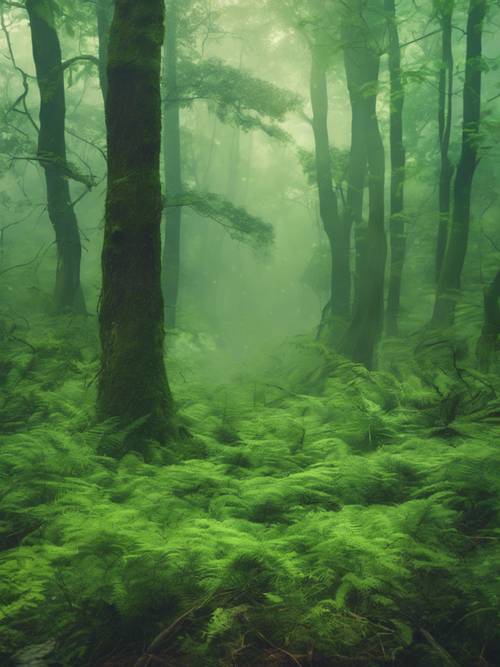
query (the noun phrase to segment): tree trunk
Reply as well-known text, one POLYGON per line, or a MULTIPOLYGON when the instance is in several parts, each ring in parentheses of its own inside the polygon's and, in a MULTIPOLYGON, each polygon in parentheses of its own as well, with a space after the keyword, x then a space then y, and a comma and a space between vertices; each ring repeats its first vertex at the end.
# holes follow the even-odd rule
POLYGON ((360 250, 359 281, 359 290, 349 327, 341 345, 341 351, 357 363, 362 363, 369 369, 374 368, 376 347, 382 331, 384 312, 384 280, 387 245, 385 233, 385 156, 377 118, 376 107, 377 96, 376 85, 379 75, 380 57, 368 47, 356 43, 355 39, 346 39, 345 55, 346 69, 351 98, 362 113, 362 124, 368 171, 369 197, 369 215, 368 224, 362 237, 363 241, 360 250))
POLYGON ((96 0, 96 9, 98 38, 99 60, 99 75, 100 85, 104 100, 106 101, 108 88, 107 73, 109 42, 109 38, 114 6, 114 0, 96 0))
POLYGON ((390 196, 390 237, 391 255, 389 283, 386 316, 386 331, 389 336, 396 336, 398 332, 398 324, 400 308, 401 286, 406 247, 404 212, 404 195, 406 158, 403 127, 404 91, 401 69, 401 54, 398 29, 396 19, 395 0, 385 0, 385 8, 388 15, 389 50, 390 94, 391 99, 390 114, 391 189, 390 196))
POLYGON ((470 0, 467 27, 466 65, 463 98, 463 124, 461 156, 458 164, 454 187, 453 214, 446 251, 438 284, 432 322, 433 326, 446 327, 453 325, 457 300, 460 290, 461 275, 467 251, 470 222, 471 200, 473 179, 478 160, 478 135, 480 128, 482 70, 482 39, 483 25, 487 7, 487 0, 470 0))
MULTIPOLYGON (((366 111, 365 106, 359 98, 359 94, 350 94, 351 110, 351 143, 348 172, 348 181, 346 203, 344 214, 344 228, 351 230, 354 225, 355 248, 356 252, 354 272, 354 284, 353 309, 358 302, 359 294, 362 246, 364 237, 363 230, 363 215, 364 193, 367 169, 367 159, 365 133, 366 125, 366 111)), ((353 92, 357 84, 350 80, 348 89, 353 92)))
POLYGON ((108 92, 106 115, 108 146, 108 182, 104 244, 102 258, 103 280, 100 313, 100 331, 102 354, 98 391, 98 414, 101 419, 116 418, 120 426, 125 427, 140 419, 137 429, 142 441, 134 447, 143 448, 147 437, 163 441, 175 434, 173 404, 166 376, 164 357, 163 302, 161 288, 161 234, 162 200, 159 168, 161 145, 161 49, 163 38, 164 0, 116 0, 109 45, 108 92))
POLYGON ((311 51, 312 61, 311 67, 310 90, 313 117, 312 122, 315 144, 315 153, 316 173, 321 219, 329 241, 331 256, 330 305, 327 311, 329 315, 346 319, 350 313, 350 226, 346 228, 345 220, 341 219, 339 214, 337 197, 334 187, 331 163, 331 158, 328 128, 328 105, 327 72, 326 63, 319 49, 313 47, 311 51))
POLYGON ((436 282, 438 282, 446 250, 450 215, 451 190, 453 174, 453 167, 449 155, 452 122, 453 104, 453 75, 454 61, 453 56, 452 33, 453 6, 451 4, 448 11, 444 11, 440 19, 442 30, 442 58, 439 81, 438 112, 439 141, 440 149, 439 209, 439 215, 435 265, 436 277, 436 282))
MULTIPOLYGON (((167 200, 182 195, 181 150, 179 95, 177 83, 177 41, 178 7, 177 0, 169 0, 166 4, 166 25, 165 60, 164 70, 165 76, 165 101, 164 160, 167 200)), ((165 208, 165 228, 163 252, 163 288, 165 303, 165 320, 167 331, 175 328, 177 320, 177 309, 179 289, 180 269, 182 207, 178 205, 165 208)))
POLYGON ((32 47, 38 85, 40 93, 40 127, 38 141, 38 158, 44 170, 46 184, 48 213, 55 232, 57 252, 57 264, 55 286, 55 307, 57 312, 87 313, 80 281, 81 245, 77 220, 71 198, 69 184, 67 177, 67 161, 65 137, 65 117, 66 113, 65 100, 64 75, 59 38, 56 30, 52 3, 48 0, 27 0, 26 7, 29 16, 32 41, 32 47))
POLYGON ((498 347, 497 341, 500 334, 500 309, 499 305, 500 295, 500 271, 498 271, 490 286, 484 292, 484 321, 481 335, 477 344, 476 353, 480 370, 484 372, 489 372, 491 364, 491 360, 498 347))

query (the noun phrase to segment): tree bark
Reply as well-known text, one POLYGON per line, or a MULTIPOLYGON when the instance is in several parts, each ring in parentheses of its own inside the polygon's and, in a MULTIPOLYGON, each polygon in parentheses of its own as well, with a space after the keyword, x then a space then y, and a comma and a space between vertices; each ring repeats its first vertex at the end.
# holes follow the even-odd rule
POLYGON ((433 326, 448 327, 454 323, 456 303, 460 290, 461 276, 467 251, 470 222, 472 187, 474 175, 478 162, 478 136, 480 128, 482 69, 482 41, 483 25, 487 7, 487 0, 470 0, 467 25, 467 35, 465 81, 463 95, 463 123, 461 156, 458 164, 454 187, 453 213, 446 251, 438 284, 432 322, 433 326))
POLYGON ((439 203, 439 215, 435 265, 436 277, 438 283, 446 250, 450 217, 451 189, 454 169, 449 156, 453 107, 453 72, 454 64, 452 38, 453 5, 449 4, 448 10, 444 9, 440 19, 442 30, 442 47, 441 64, 439 80, 438 105, 438 117, 440 156, 439 203))
POLYGON ((398 324, 400 308, 401 288, 406 249, 404 206, 404 199, 406 156, 404 141, 404 130, 403 115, 405 95, 401 69, 401 53, 395 5, 395 0, 385 0, 385 9, 388 15, 390 91, 391 102, 390 111, 390 143, 391 165, 390 218, 390 245, 391 249, 390 270, 386 316, 386 331, 388 335, 395 337, 398 333, 398 324))
POLYGON ((340 218, 337 197, 334 187, 332 170, 328 124, 328 98, 326 62, 319 48, 312 47, 311 52, 312 60, 311 65, 310 92, 313 115, 312 124, 314 133, 316 174, 321 220, 330 245, 331 261, 330 288, 330 303, 327 313, 333 317, 348 318, 350 311, 351 288, 350 265, 350 227, 348 220, 340 218))
POLYGON ((500 296, 500 271, 498 271, 493 281, 484 292, 484 321, 481 334, 477 344, 476 353, 479 367, 482 372, 489 372, 493 355, 498 348, 498 337, 500 334, 500 308, 499 304, 500 296))
POLYGON ((356 299, 350 324, 341 345, 341 351, 354 361, 372 369, 375 364, 375 351, 383 328, 384 306, 384 280, 387 245, 385 230, 385 155, 377 118, 376 106, 380 59, 377 53, 349 31, 345 36, 345 60, 347 77, 351 99, 360 110, 362 121, 360 120, 366 152, 366 159, 368 167, 369 207, 368 225, 359 236, 362 240, 359 251, 359 291, 356 299))
MULTIPOLYGON (((177 79, 178 4, 177 0, 168 0, 166 4, 166 37, 164 54, 165 96, 164 159, 167 198, 175 198, 182 194, 181 146, 179 97, 177 79)), ((163 252, 163 288, 165 303, 165 322, 167 330, 175 328, 177 320, 177 310, 180 275, 181 232, 182 212, 182 206, 165 207, 165 228, 163 252)))
POLYGON ((164 362, 163 302, 161 288, 161 234, 162 200, 159 168, 161 145, 161 48, 163 40, 164 0, 116 0, 109 45, 108 94, 106 113, 108 148, 108 184, 104 243, 102 257, 103 280, 99 322, 102 354, 98 391, 98 414, 101 419, 115 418, 123 428, 139 420, 137 431, 141 436, 133 448, 142 448, 148 437, 164 441, 176 434, 174 408, 167 380, 164 362))
POLYGON ((110 32, 113 15, 114 4, 114 0, 96 0, 96 9, 98 36, 99 64, 99 75, 100 85, 104 100, 106 102, 108 86, 107 75, 107 70, 110 32))
POLYGON ((48 0, 26 0, 26 7, 30 22, 33 55, 40 94, 40 125, 38 141, 38 158, 44 170, 47 196, 47 206, 49 217, 55 232, 57 252, 57 263, 54 295, 56 312, 86 313, 85 302, 80 282, 81 244, 77 219, 71 199, 69 184, 67 177, 67 160, 65 136, 65 119, 66 113, 64 79, 60 44, 55 24, 52 3, 48 0))

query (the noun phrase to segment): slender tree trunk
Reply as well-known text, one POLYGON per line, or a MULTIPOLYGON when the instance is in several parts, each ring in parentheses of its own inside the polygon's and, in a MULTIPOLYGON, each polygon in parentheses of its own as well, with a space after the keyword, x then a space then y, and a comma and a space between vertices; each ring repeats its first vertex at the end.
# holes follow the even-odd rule
POLYGON ((487 7, 487 0, 470 0, 467 28, 466 66, 463 99, 463 124, 461 156, 458 164, 454 187, 453 213, 447 246, 438 284, 432 322, 433 326, 446 327, 453 325, 457 298, 460 291, 461 276, 467 251, 470 222, 472 187, 475 170, 478 162, 478 135, 480 127, 482 70, 482 39, 483 25, 487 7))
POLYGON ((351 108, 351 145, 348 172, 348 185, 346 206, 344 213, 346 226, 350 228, 354 225, 355 256, 354 279, 353 312, 359 302, 362 267, 362 258, 364 245, 366 241, 366 228, 363 217, 364 203, 364 193, 367 182, 367 129, 370 121, 369 116, 369 107, 364 91, 365 87, 371 83, 367 79, 366 58, 365 49, 358 49, 356 45, 359 39, 358 30, 350 24, 352 17, 348 17, 344 19, 342 27, 343 40, 345 44, 344 51, 344 62, 351 108))
POLYGON ((450 215, 450 208, 453 167, 449 155, 452 122, 453 104, 453 72, 454 64, 452 38, 453 2, 448 7, 448 11, 443 11, 440 19, 442 30, 442 47, 441 64, 439 80, 438 111, 438 117, 440 156, 439 203, 439 215, 435 265, 436 277, 436 282, 438 282, 446 250, 450 215))
POLYGON ((142 420, 137 428, 144 439, 134 447, 143 447, 146 437, 164 441, 174 434, 174 411, 164 365, 163 302, 161 288, 161 228, 162 202, 160 176, 161 126, 161 49, 163 38, 164 0, 116 0, 109 45, 108 96, 106 114, 108 145, 108 183, 104 245, 102 257, 103 280, 100 313, 100 331, 102 354, 98 391, 98 414, 101 419, 116 418, 121 426, 127 426, 138 420, 142 420))
POLYGON ((64 79, 60 44, 55 25, 52 3, 48 0, 26 0, 26 7, 30 22, 33 54, 40 95, 40 127, 38 141, 38 157, 44 169, 46 185, 48 214, 55 232, 57 251, 57 264, 55 286, 55 306, 57 312, 87 313, 80 281, 81 245, 77 219, 71 199, 69 184, 67 177, 67 161, 65 137, 65 117, 66 113, 64 79))
POLYGON ((484 372, 489 372, 493 355, 498 348, 498 338, 500 334, 500 309, 499 305, 500 295, 500 271, 498 271, 493 281, 484 292, 484 321, 481 334, 477 344, 476 353, 480 370, 484 372))
POLYGON ((96 9, 98 38, 99 60, 99 75, 100 85, 104 100, 106 102, 108 85, 107 76, 108 53, 109 47, 109 38, 113 14, 114 4, 114 0, 96 0, 96 9))
MULTIPOLYGON (((168 0, 166 4, 166 33, 164 66, 165 80, 165 116, 164 139, 164 160, 167 200, 182 195, 181 148, 179 96, 177 81, 177 40, 178 18, 178 0, 168 0)), ((165 228, 163 252, 163 288, 165 303, 165 320, 167 331, 176 327, 180 272, 182 206, 165 207, 165 228)))
POLYGON ((390 113, 391 190, 390 195, 390 239, 391 253, 390 270, 386 316, 386 330, 388 335, 395 337, 398 333, 398 325, 400 306, 402 275, 404 266, 406 247, 404 210, 404 198, 406 155, 404 141, 403 115, 405 95, 401 69, 401 54, 395 4, 395 0, 385 0, 385 8, 388 16, 390 89, 391 102, 390 113))
POLYGON ((355 39, 346 40, 345 55, 347 77, 350 87, 351 97, 363 112, 363 131, 368 169, 369 201, 369 217, 360 252, 359 283, 359 291, 350 324, 341 346, 342 352, 356 362, 364 364, 369 370, 375 366, 375 351, 383 328, 384 306, 384 280, 387 245, 385 233, 385 156, 377 118, 376 105, 377 98, 376 85, 379 75, 380 57, 368 47, 357 44, 355 39))
MULTIPOLYGON (((353 309, 358 302, 359 296, 362 246, 364 237, 363 230, 363 215, 364 193, 367 171, 367 159, 365 133, 366 125, 366 110, 364 105, 357 94, 350 94, 351 110, 351 143, 348 172, 348 181, 346 203, 344 214, 344 227, 350 231, 354 225, 355 248, 356 254, 354 272, 354 280, 353 309)), ((355 83, 350 80, 349 91, 354 91, 355 83)))
POLYGON ((350 226, 346 228, 345 221, 339 215, 337 196, 334 187, 332 171, 328 125, 328 103, 327 72, 326 63, 319 48, 312 47, 311 52, 312 58, 310 84, 310 91, 313 116, 312 122, 315 142, 315 151, 316 173, 321 220, 329 241, 331 256, 331 281, 329 314, 334 317, 348 318, 350 310, 350 226))

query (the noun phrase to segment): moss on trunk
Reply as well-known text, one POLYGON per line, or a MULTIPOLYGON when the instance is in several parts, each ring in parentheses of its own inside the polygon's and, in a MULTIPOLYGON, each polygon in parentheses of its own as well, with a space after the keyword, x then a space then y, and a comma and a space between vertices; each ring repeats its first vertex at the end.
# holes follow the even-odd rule
POLYGON ((108 91, 106 117, 108 141, 108 187, 104 244, 102 257, 103 283, 100 313, 100 331, 102 350, 102 361, 98 394, 98 413, 101 418, 117 418, 121 426, 127 426, 136 420, 141 420, 141 435, 164 441, 174 434, 174 410, 164 364, 163 300, 161 290, 161 244, 160 233, 162 202, 159 168, 161 140, 161 109, 160 76, 164 10, 163 0, 116 0, 109 46, 108 91))

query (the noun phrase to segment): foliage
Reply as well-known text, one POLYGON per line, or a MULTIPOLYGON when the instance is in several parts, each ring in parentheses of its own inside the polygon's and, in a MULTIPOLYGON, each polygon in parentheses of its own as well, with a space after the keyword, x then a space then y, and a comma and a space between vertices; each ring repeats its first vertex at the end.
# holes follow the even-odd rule
POLYGON ((199 62, 187 60, 180 61, 178 69, 180 102, 186 105, 197 99, 209 100, 220 121, 236 125, 245 131, 262 130, 271 137, 281 140, 288 140, 288 135, 279 125, 289 111, 297 111, 301 104, 300 98, 295 94, 266 81, 255 77, 241 69, 233 67, 213 57, 199 62))
MULTIPOLYGON (((411 359, 399 359, 406 369, 404 383, 388 372, 371 373, 334 355, 304 337, 283 349, 274 365, 232 385, 207 387, 189 379, 189 388, 176 378, 175 367, 188 368, 181 357, 173 361, 174 386, 193 439, 167 454, 152 444, 148 462, 132 451, 119 461, 98 455, 104 437, 112 437, 111 425, 92 426, 89 418, 94 370, 91 332, 68 322, 55 337, 40 326, 15 333, 29 345, 4 336, 1 383, 10 397, 1 405, 5 432, 0 452, 2 553, 0 558, 1 638, 3 664, 9 665, 15 652, 50 654, 50 664, 133 664, 145 648, 165 665, 362 664, 441 665, 446 654, 450 664, 468 666, 498 649, 498 516, 500 505, 497 401, 488 395, 481 409, 464 416, 460 411, 444 432, 440 427, 441 404, 457 387, 457 377, 437 392, 411 359)), ((171 353, 194 358, 197 342, 180 340, 171 353)))
POLYGON ((186 191, 182 196, 174 198, 167 198, 166 207, 173 206, 186 206, 190 208, 202 217, 211 219, 226 229, 231 238, 245 243, 256 250, 266 250, 273 244, 274 236, 273 227, 256 216, 252 215, 244 208, 236 205, 218 194, 208 192, 186 191))
MULTIPOLYGON (((337 188, 344 188, 348 179, 348 174, 349 152, 346 150, 341 150, 330 145, 331 166, 334 182, 337 188)), ((313 151, 306 151, 300 147, 298 154, 299 161, 308 181, 311 185, 316 183, 316 173, 315 156, 313 151)))

